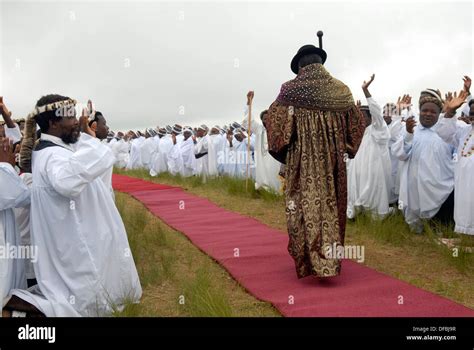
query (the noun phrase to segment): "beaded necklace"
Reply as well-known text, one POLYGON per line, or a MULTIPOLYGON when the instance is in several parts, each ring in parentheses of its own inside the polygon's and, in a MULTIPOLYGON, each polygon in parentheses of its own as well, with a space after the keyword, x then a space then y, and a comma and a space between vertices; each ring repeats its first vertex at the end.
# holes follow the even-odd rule
POLYGON ((465 139, 462 150, 461 151, 461 156, 463 157, 467 157, 471 156, 474 152, 474 145, 472 145, 470 150, 466 152, 465 153, 465 149, 471 138, 473 134, 474 128, 472 128, 470 133, 468 137, 465 139))

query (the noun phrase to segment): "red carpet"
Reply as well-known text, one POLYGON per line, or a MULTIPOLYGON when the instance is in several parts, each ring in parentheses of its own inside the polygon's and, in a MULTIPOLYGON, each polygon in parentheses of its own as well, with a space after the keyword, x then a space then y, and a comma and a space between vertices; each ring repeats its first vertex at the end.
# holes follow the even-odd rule
POLYGON ((116 190, 128 193, 144 204, 150 211, 170 226, 183 233, 198 247, 221 264, 246 290, 259 299, 270 302, 285 316, 352 317, 457 317, 474 316, 473 310, 349 260, 343 262, 341 275, 332 281, 319 282, 311 278, 297 280, 293 262, 287 251, 288 238, 285 233, 271 228, 254 219, 221 208, 207 200, 187 193, 180 188, 151 183, 140 179, 114 174, 113 185, 116 190), (234 257, 235 249, 239 249, 239 257, 234 257), (184 202, 184 209, 179 208, 184 202), (398 303, 403 297, 403 304, 398 303))

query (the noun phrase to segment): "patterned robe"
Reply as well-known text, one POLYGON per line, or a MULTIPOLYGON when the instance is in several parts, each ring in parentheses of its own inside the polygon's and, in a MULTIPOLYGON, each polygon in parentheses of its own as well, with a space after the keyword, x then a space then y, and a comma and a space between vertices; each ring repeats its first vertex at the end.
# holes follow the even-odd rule
POLYGON ((365 123, 362 113, 355 105, 349 88, 341 82, 330 75, 321 64, 312 64, 301 69, 296 78, 284 84, 276 101, 270 106, 266 122, 269 151, 276 159, 286 164, 285 176, 286 180, 286 213, 289 238, 288 251, 295 261, 297 276, 301 278, 311 275, 322 277, 337 276, 340 272, 342 260, 327 255, 328 249, 344 244, 347 196, 346 160, 355 156, 365 129, 365 123))

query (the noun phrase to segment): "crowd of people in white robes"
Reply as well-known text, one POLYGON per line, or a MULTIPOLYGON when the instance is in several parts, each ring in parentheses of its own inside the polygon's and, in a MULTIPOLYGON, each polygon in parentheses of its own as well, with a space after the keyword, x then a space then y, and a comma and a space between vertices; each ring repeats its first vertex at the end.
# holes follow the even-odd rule
MULTIPOLYGON (((0 290, 3 310, 47 316, 94 316, 107 315, 122 308, 128 302, 139 302, 142 290, 124 225, 115 204, 111 180, 114 167, 125 169, 146 169, 152 177, 167 173, 184 177, 198 176, 204 180, 219 176, 253 180, 256 188, 281 193, 284 182, 280 175, 284 166, 269 155, 265 125, 266 110, 256 117, 250 113, 254 93, 249 91, 243 121, 223 125, 190 127, 176 124, 139 131, 117 132, 109 131, 105 117, 90 104, 81 110, 75 100, 59 95, 48 95, 41 98, 27 119, 15 120, 0 96, 0 112, 5 123, 0 123, 0 290), (30 247, 29 255, 20 259, 5 257, 15 252, 15 247, 30 247)), ((416 109, 409 95, 404 95, 395 103, 386 103, 382 108, 368 90, 374 80, 373 76, 361 86, 368 104, 357 104, 366 118, 366 130, 357 154, 353 159, 347 159, 348 183, 348 199, 347 216, 353 219, 365 211, 378 221, 399 210, 412 230, 420 233, 426 220, 438 220, 443 223, 454 222, 454 230, 459 234, 474 235, 474 205, 472 199, 474 191, 474 101, 470 95, 471 79, 465 75, 462 91, 443 95, 437 89, 422 90, 416 109)))
POLYGON ((470 93, 471 79, 465 75, 463 89, 458 93, 449 93, 444 96, 437 90, 427 89, 421 92, 418 105, 419 112, 415 111, 409 95, 404 95, 398 99, 397 103, 387 103, 382 110, 367 89, 374 79, 373 75, 368 82, 364 81, 362 88, 367 99, 367 106, 360 106, 367 120, 365 133, 359 149, 354 159, 348 161, 348 200, 347 217, 353 218, 362 212, 367 212, 374 217, 383 218, 392 213, 397 209, 401 210, 407 223, 414 232, 422 233, 425 221, 433 219, 442 224, 448 225, 454 220, 456 233, 474 235, 474 207, 472 203, 474 159, 472 155, 474 151, 473 127, 474 123, 474 101, 470 93))
POLYGON ((256 190, 261 188, 278 193, 282 191, 282 182, 279 175, 282 164, 275 160, 268 152, 266 130, 263 124, 265 116, 265 111, 257 118, 251 117, 249 122, 249 107, 253 98, 253 92, 249 92, 243 120, 239 122, 234 122, 222 127, 215 125, 210 127, 203 125, 193 128, 176 124, 171 126, 151 128, 141 132, 128 131, 125 135, 122 131, 112 135, 109 144, 117 159, 115 166, 128 169, 147 169, 152 177, 165 172, 184 177, 199 176, 205 179, 218 176, 227 176, 235 178, 251 178, 255 183, 256 190))

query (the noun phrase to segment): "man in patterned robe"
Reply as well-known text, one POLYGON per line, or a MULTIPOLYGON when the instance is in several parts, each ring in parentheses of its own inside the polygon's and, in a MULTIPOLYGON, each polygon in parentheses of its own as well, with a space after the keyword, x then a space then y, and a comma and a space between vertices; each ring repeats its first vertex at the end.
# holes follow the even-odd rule
MULTIPOLYGON (((298 52, 291 62, 292 71, 297 74, 296 78, 282 85, 281 91, 275 102, 268 108, 267 125, 269 152, 279 161, 286 164, 285 176, 286 180, 286 213, 289 238, 288 251, 295 261, 297 276, 301 278, 311 275, 318 277, 329 277, 339 275, 341 270, 341 260, 337 254, 329 254, 337 247, 343 248, 345 234, 347 194, 346 160, 355 156, 365 129, 364 117, 356 106, 349 88, 344 84, 331 76, 323 66, 326 59, 326 51, 311 45, 304 45, 298 52)), ((318 32, 321 47, 322 32, 318 32)))

